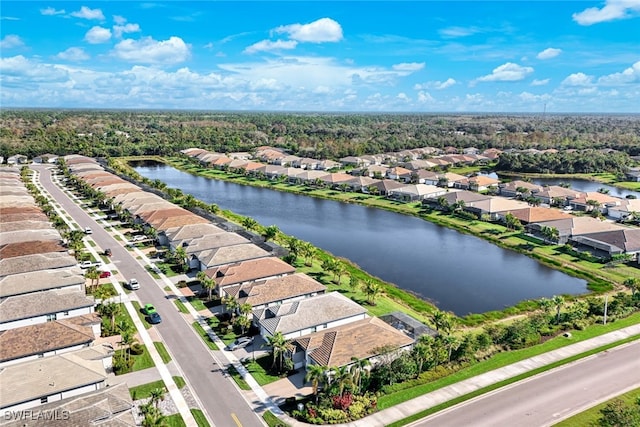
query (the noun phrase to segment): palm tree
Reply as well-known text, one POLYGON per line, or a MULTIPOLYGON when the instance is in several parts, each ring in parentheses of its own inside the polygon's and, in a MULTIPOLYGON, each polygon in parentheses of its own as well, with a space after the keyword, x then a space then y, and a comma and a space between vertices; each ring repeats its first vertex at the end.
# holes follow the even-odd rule
POLYGON ((159 409, 159 403, 165 399, 165 389, 161 387, 159 387, 150 391, 150 402, 157 408, 155 409, 159 409))
POLYGON ((291 258, 291 262, 294 263, 301 251, 302 241, 292 236, 287 239, 287 244, 291 258))
POLYGON ((130 350, 132 345, 138 341, 135 335, 135 329, 129 324, 123 321, 118 324, 118 328, 120 332, 121 339, 120 343, 125 349, 125 360, 130 360, 130 350))
POLYGON ((99 284, 100 274, 96 268, 97 267, 90 267, 85 274, 85 278, 91 280, 90 289, 91 289, 99 284))
POLYGON ((326 374, 328 367, 314 364, 310 364, 306 366, 307 371, 305 377, 305 382, 311 382, 314 397, 317 405, 318 402, 318 392, 320 385, 325 384, 327 379, 326 374))
POLYGON ((172 256, 174 260, 178 265, 182 271, 184 271, 186 263, 187 254, 185 248, 181 246, 179 246, 174 249, 172 256))
POLYGON ((346 272, 346 268, 344 264, 338 261, 335 265, 334 268, 334 272, 337 276, 337 285, 339 286, 341 282, 341 278, 346 272))
POLYGON ((282 332, 278 331, 273 335, 267 337, 267 344, 272 350, 272 357, 273 361, 272 368, 276 367, 276 361, 279 361, 279 369, 281 372, 283 365, 283 358, 288 346, 288 342, 285 338, 282 332))
POLYGON ((360 393, 362 378, 368 376, 370 372, 367 368, 371 366, 371 362, 367 359, 360 359, 354 356, 351 359, 352 363, 350 368, 356 392, 360 393))
POLYGON ((555 303, 551 300, 546 298, 541 298, 539 301, 540 308, 542 309, 545 314, 549 314, 551 310, 555 303))
POLYGON ((367 304, 374 306, 376 305, 376 299, 383 293, 383 289, 379 283, 372 280, 365 280, 363 287, 363 291, 367 299, 367 304))
POLYGON ((116 303, 111 302, 106 304, 100 304, 98 307, 99 312, 104 316, 110 317, 110 329, 112 332, 115 328, 115 318, 120 311, 120 305, 116 303))
POLYGON ((413 349, 413 354, 416 359, 418 366, 417 373, 417 377, 422 373, 425 362, 433 362, 435 357, 433 349, 434 338, 426 333, 425 335, 421 335, 413 349))
POLYGON ((222 298, 222 303, 225 307, 227 311, 231 313, 232 321, 235 316, 240 306, 237 300, 234 296, 228 295, 226 295, 226 296, 222 298))
POLYGON ((556 323, 559 324, 560 320, 560 313, 561 309, 565 302, 565 300, 562 296, 558 295, 557 296, 553 296, 552 301, 554 305, 556 308, 556 323))
POLYGON ((265 241, 268 241, 276 237, 280 230, 279 229, 276 225, 271 225, 267 227, 266 226, 265 232, 264 230, 263 236, 265 239, 265 241))
POLYGON ((339 391, 340 396, 343 396, 346 386, 353 386, 354 382, 353 376, 349 366, 345 365, 333 370, 334 374, 334 378, 337 383, 339 391))

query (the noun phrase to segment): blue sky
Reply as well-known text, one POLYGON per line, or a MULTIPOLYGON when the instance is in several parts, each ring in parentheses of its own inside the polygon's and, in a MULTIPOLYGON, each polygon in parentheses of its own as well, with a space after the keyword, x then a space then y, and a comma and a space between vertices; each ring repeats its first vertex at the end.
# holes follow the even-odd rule
POLYGON ((0 102, 2 107, 178 109, 213 110, 427 112, 515 112, 640 113, 640 0, 570 1, 425 1, 255 2, 171 1, 52 2, 2 0, 0 12, 0 102))

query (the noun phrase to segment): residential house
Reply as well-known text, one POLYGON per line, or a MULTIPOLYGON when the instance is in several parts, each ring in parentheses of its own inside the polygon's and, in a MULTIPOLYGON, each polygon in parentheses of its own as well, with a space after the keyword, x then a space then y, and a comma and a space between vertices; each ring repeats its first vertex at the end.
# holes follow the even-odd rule
POLYGON ((0 277, 42 270, 63 268, 64 269, 76 266, 77 262, 74 257, 67 253, 59 252, 47 252, 13 257, 8 259, 0 259, 0 277))
POLYGON ((14 155, 10 156, 7 159, 7 164, 12 165, 18 165, 25 164, 29 161, 28 160, 27 156, 19 154, 14 155))
POLYGON ((479 218, 483 216, 487 216, 492 220, 497 220, 503 217, 507 212, 529 207, 529 206, 526 202, 500 197, 491 197, 487 199, 466 203, 463 209, 474 214, 479 218))
POLYGON ((367 359, 375 366, 376 362, 376 357, 383 353, 388 353, 388 349, 407 350, 413 346, 414 340, 406 334, 376 317, 366 317, 360 320, 312 333, 292 340, 295 351, 293 356, 294 368, 298 369, 312 364, 321 366, 334 367, 340 367, 349 365, 353 363, 352 358, 367 359))
POLYGON ((377 165, 372 165, 365 168, 361 169, 361 173, 358 174, 360 175, 372 177, 378 179, 384 179, 386 176, 389 169, 387 166, 377 165))
POLYGON ((169 229, 164 230, 158 233, 158 240, 161 245, 168 246, 170 242, 183 240, 211 234, 216 234, 224 231, 224 230, 208 222, 204 223, 190 224, 169 229))
POLYGON ((640 199, 620 199, 620 204, 615 206, 608 207, 608 217, 618 220, 624 219, 633 213, 640 214, 640 199))
POLYGON ((252 243, 246 243, 205 250, 199 253, 197 257, 200 262, 199 270, 204 270, 224 265, 238 263, 244 261, 260 258, 272 256, 271 253, 252 243))
POLYGON ((329 175, 329 173, 324 171, 318 170, 312 170, 308 171, 302 171, 294 176, 289 176, 289 182, 297 184, 307 184, 311 185, 316 183, 316 181, 329 175))
POLYGON ((222 297, 226 295, 225 289, 230 286, 234 286, 263 279, 267 279, 281 277, 295 273, 296 269, 289 264, 276 257, 264 257, 260 258, 231 264, 208 269, 204 271, 207 276, 215 281, 217 294, 222 297))
POLYGON ((340 164, 345 167, 366 167, 370 165, 370 162, 362 160, 360 157, 351 156, 347 156, 340 159, 339 160, 340 164))
POLYGON ((461 202, 464 207, 468 204, 472 204, 475 202, 487 200, 491 198, 491 196, 481 194, 465 190, 451 190, 441 196, 434 198, 429 198, 423 199, 422 203, 436 209, 445 209, 461 202))
POLYGON ((18 417, 9 420, 5 419, 0 422, 1 427, 25 427, 25 423, 30 427, 68 427, 70 420, 66 418, 64 414, 69 414, 75 426, 86 426, 97 425, 104 426, 133 427, 137 426, 134 416, 134 407, 127 383, 121 382, 104 387, 97 390, 50 403, 38 406, 38 413, 34 412, 33 415, 44 414, 58 415, 57 419, 50 419, 55 417, 36 416, 30 417, 27 424, 25 419, 18 417))
POLYGON ((0 300, 0 331, 48 322, 53 320, 64 319, 93 313, 95 304, 93 298, 86 296, 84 292, 64 289, 60 290, 56 289, 6 297, 0 300))
POLYGON ((77 351, 6 366, 0 372, 0 409, 7 411, 18 411, 32 408, 45 404, 80 395, 107 387, 107 375, 99 351, 89 348, 77 351), (20 387, 15 386, 20 383, 20 387))
POLYGON ((640 251, 640 229, 634 228, 621 227, 616 230, 605 231, 592 233, 586 233, 579 236, 574 236, 571 240, 573 244, 582 247, 586 247, 595 250, 595 255, 600 256, 604 255, 605 258, 609 258, 615 255, 625 254, 630 255, 636 260, 640 251))
POLYGON ((508 182, 499 184, 499 194, 504 197, 512 197, 534 195, 539 192, 543 190, 542 186, 525 181, 519 180, 515 180, 508 182))
POLYGON ((375 188, 378 194, 385 196, 389 195, 389 192, 399 188, 403 187, 407 184, 400 183, 400 182, 388 179, 384 179, 378 181, 371 186, 372 189, 375 188))
POLYGON ((436 198, 447 193, 448 189, 425 184, 412 184, 391 190, 387 193, 387 197, 400 201, 407 202, 423 200, 427 198, 436 198))
POLYGON ((349 185, 351 191, 357 192, 369 193, 370 187, 379 182, 380 180, 372 178, 365 176, 359 176, 352 178, 345 183, 349 185))
POLYGON ((542 203, 550 205, 557 205, 561 206, 568 205, 570 201, 581 196, 582 192, 559 186, 546 186, 540 191, 533 196, 540 199, 542 203))
POLYGON ((622 226, 607 221, 603 221, 589 216, 576 217, 570 217, 572 218, 533 223, 526 227, 529 233, 541 235, 541 230, 545 227, 552 227, 558 229, 559 239, 558 244, 565 244, 572 238, 586 234, 606 231, 619 230, 622 226))
POLYGON ((354 178, 350 175, 345 173, 330 173, 322 177, 318 178, 324 185, 330 188, 338 188, 343 184, 348 187, 348 182, 354 178))
POLYGON ((599 192, 586 192, 581 194, 577 197, 569 201, 569 206, 578 211, 590 211, 594 209, 598 209, 602 213, 606 215, 608 212, 608 208, 621 205, 623 199, 599 192))
POLYGON ((200 237, 193 238, 175 241, 170 242, 170 248, 173 250, 178 247, 183 247, 189 259, 189 267, 192 269, 200 269, 202 258, 208 258, 210 251, 225 247, 230 247, 236 245, 248 244, 249 240, 233 232, 222 232, 215 234, 210 234, 200 237))
POLYGON ((254 310, 293 302, 323 294, 326 290, 326 286, 320 283, 316 280, 302 273, 296 273, 278 277, 244 283, 225 287, 224 293, 235 298, 239 304, 250 304, 254 310))
POLYGON ((69 352, 91 346, 96 337, 90 327, 79 325, 73 323, 74 318, 59 320, 7 330, 0 331, 0 369, 6 366, 27 361, 69 352))
POLYGON ((523 225, 542 222, 567 219, 571 219, 573 216, 554 208, 538 207, 533 207, 529 207, 502 212, 498 214, 499 219, 503 220, 507 213, 511 214, 519 220, 523 225))
POLYGON ((437 185, 440 181, 440 177, 441 175, 435 172, 422 169, 413 172, 412 176, 412 180, 416 180, 414 181, 421 184, 433 185, 437 185))
POLYGON ((86 279, 80 272, 79 268, 74 267, 72 268, 63 268, 52 270, 40 270, 10 275, 0 278, 0 298, 25 294, 55 289, 61 289, 80 291, 84 292, 86 279))
POLYGON ((412 177, 412 171, 408 169, 400 167, 394 167, 387 169, 386 178, 400 181, 405 182, 410 182, 412 177))
POLYGON ((367 318, 366 309, 338 292, 332 292, 301 300, 262 309, 254 310, 254 323, 259 325, 261 336, 265 339, 280 331, 286 339, 295 338, 326 329, 367 318))
POLYGON ((342 165, 338 162, 333 161, 333 160, 326 159, 319 162, 317 169, 320 170, 326 171, 339 168, 342 165))
POLYGON ((478 192, 487 190, 492 189, 497 189, 500 182, 499 180, 485 175, 477 175, 468 179, 468 183, 469 190, 474 191, 478 191, 478 192))
POLYGON ((640 182, 640 168, 636 167, 637 168, 629 168, 625 173, 625 177, 627 181, 640 182))

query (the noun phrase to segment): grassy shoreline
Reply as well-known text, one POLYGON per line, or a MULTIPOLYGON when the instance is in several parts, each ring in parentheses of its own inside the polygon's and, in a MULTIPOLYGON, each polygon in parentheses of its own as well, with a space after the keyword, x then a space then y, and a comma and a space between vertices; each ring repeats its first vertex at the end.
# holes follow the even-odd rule
MULTIPOLYGON (((483 239, 504 249, 512 250, 534 259, 546 266, 586 281, 590 292, 601 293, 621 289, 621 284, 627 276, 640 278, 640 270, 631 266, 621 265, 605 269, 602 264, 591 263, 561 252, 559 246, 534 243, 521 233, 510 231, 500 224, 489 223, 478 220, 472 221, 434 211, 425 211, 419 202, 402 203, 375 196, 359 193, 313 188, 276 181, 269 181, 207 168, 203 168, 187 159, 177 157, 140 156, 136 157, 125 157, 117 159, 118 163, 127 167, 130 161, 156 161, 194 175, 246 185, 354 204, 377 208, 420 218, 438 225, 483 239)), ((467 315, 475 320, 469 323, 475 324, 483 318, 496 319, 526 311, 529 305, 527 300, 501 311, 467 315)), ((400 290, 402 295, 396 295, 405 305, 416 306, 410 300, 419 300, 428 305, 428 302, 389 283, 383 282, 388 290, 395 294, 394 288, 400 290)))

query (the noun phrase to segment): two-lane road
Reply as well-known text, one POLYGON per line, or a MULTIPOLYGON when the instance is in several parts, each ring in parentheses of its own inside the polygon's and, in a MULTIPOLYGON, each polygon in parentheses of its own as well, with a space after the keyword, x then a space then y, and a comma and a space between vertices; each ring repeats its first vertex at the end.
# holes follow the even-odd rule
POLYGON ((429 426, 448 427, 468 426, 481 427, 509 426, 528 427, 550 426, 571 415, 593 406, 626 390, 640 387, 640 342, 636 342, 613 349, 514 384, 445 410, 412 424, 413 427, 425 427, 429 426))
MULTIPOLYGON (((163 341, 184 374, 192 390, 197 396, 211 420, 219 427, 236 426, 241 427, 263 426, 265 424, 245 399, 230 378, 225 376, 223 371, 217 364, 210 351, 191 326, 178 311, 173 302, 167 298, 161 287, 129 251, 125 248, 52 182, 50 170, 44 166, 32 166, 39 171, 41 184, 62 207, 82 228, 91 227, 93 231, 92 238, 101 248, 110 248, 112 252, 111 260, 126 279, 136 277, 142 286, 135 292, 142 304, 151 303, 156 306, 163 319, 162 323, 154 326, 159 331, 163 341)), ((216 351, 216 359, 225 360, 224 355, 216 351)))

